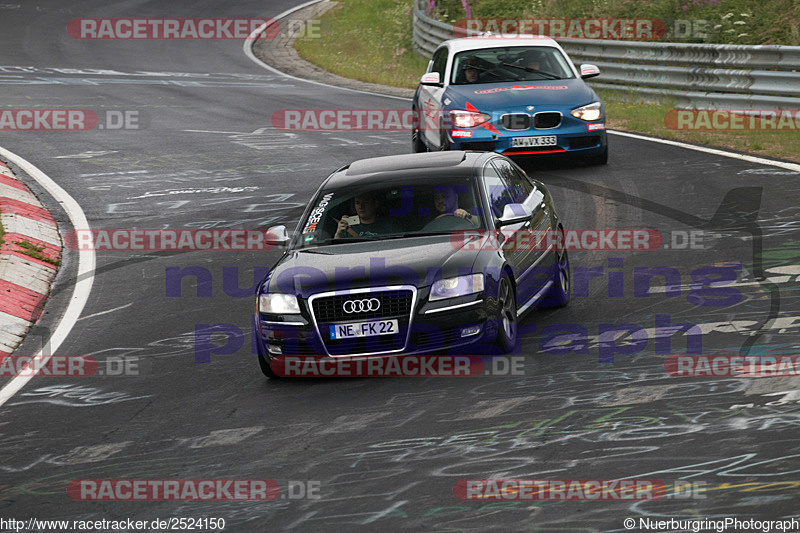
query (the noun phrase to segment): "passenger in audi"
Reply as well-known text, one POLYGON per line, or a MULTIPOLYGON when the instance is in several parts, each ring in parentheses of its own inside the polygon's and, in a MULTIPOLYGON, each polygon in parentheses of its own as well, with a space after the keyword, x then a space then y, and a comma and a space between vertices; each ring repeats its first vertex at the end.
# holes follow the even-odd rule
POLYGON ((399 233, 403 231, 399 223, 392 218, 383 216, 379 212, 380 203, 378 199, 373 193, 367 192, 355 196, 353 203, 353 208, 359 219, 359 224, 350 225, 344 216, 338 223, 337 230, 334 237, 338 239, 350 237, 374 237, 399 233))

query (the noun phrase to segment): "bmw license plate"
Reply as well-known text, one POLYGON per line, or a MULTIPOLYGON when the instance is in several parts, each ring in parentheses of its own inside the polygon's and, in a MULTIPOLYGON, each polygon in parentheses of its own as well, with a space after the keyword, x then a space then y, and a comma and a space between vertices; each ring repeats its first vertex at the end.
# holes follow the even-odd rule
POLYGON ((369 321, 355 323, 339 324, 329 325, 330 339, 337 339, 395 334, 399 331, 398 320, 393 320, 369 321))
POLYGON ((549 146, 553 146, 557 144, 557 140, 556 136, 530 136, 526 137, 516 137, 512 138, 511 147, 530 147, 549 146))

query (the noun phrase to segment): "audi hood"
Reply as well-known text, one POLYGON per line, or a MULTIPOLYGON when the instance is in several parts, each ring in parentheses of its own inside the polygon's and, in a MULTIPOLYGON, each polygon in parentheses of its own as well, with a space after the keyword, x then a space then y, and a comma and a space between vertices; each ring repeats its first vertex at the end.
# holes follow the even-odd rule
POLYGON ((470 273, 480 252, 477 246, 464 247, 472 238, 452 239, 450 234, 341 244, 292 250, 283 257, 268 275, 266 279, 267 292, 291 294, 306 298, 316 293, 337 290, 348 290, 369 287, 397 285, 412 285, 419 288, 429 286, 438 279, 470 273))

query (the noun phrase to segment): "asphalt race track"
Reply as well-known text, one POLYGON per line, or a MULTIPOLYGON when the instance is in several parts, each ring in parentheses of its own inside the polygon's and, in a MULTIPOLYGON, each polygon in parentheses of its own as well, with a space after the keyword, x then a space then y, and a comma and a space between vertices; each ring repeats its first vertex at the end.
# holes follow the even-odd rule
MULTIPOLYGON (((0 518, 79 520, 223 518, 226 531, 625 531, 623 519, 707 519, 773 520, 797 518, 800 495, 800 389, 797 377, 672 377, 663 364, 669 355, 796 355, 800 344, 799 174, 788 169, 612 134, 609 165, 598 168, 560 162, 526 163, 524 168, 550 186, 567 229, 656 229, 666 245, 652 251, 570 251, 575 283, 569 307, 531 313, 522 324, 523 338, 512 358, 522 361, 522 375, 463 378, 266 380, 249 343, 253 283, 279 256, 279 251, 229 252, 99 251, 92 290, 81 316, 56 353, 94 356, 106 375, 34 378, 0 407, 0 518), (452 492, 457 480, 488 478, 583 480, 651 479, 692 490, 654 501, 461 501, 452 492), (271 479, 282 489, 275 501, 80 501, 67 494, 70 481, 84 479, 271 479), (232 339, 201 332, 220 323, 242 329, 241 348, 196 364, 196 335, 221 346, 232 339), (669 285, 656 275, 649 295, 634 291, 634 268, 676 268, 682 283, 669 285), (209 273, 204 282, 168 283, 168 272, 175 267, 209 273), (611 324, 635 331, 632 345, 602 334, 611 324), (725 292, 709 293, 708 279, 733 273, 725 292), (109 375, 126 359, 136 366, 125 375, 109 375), (575 339, 565 347, 553 338, 568 329, 575 339), (697 324, 691 336, 674 325, 697 324), (296 499, 302 486, 316 497, 296 499)), ((241 40, 75 40, 64 29, 73 18, 266 18, 295 6, 297 1, 168 2, 35 1, 18 4, 0 4, 0 109, 89 109, 105 120, 108 111, 135 112, 139 127, 82 131, 0 131, 0 145, 37 166, 79 203, 92 228, 195 229, 293 227, 317 185, 333 170, 356 159, 409 152, 408 132, 287 132, 271 128, 270 116, 279 109, 405 109, 407 102, 307 83, 273 74, 244 56, 241 40)), ((78 252, 67 249, 45 315, 16 354, 34 354, 63 318, 75 279, 78 252)), ((30 177, 17 170, 68 232, 69 214, 30 177)))

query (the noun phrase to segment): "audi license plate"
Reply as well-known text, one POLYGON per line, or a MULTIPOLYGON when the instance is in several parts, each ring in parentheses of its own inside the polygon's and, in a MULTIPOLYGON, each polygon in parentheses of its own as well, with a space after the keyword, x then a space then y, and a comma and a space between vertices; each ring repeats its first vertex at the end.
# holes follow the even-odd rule
POLYGON ((370 321, 363 322, 342 324, 329 325, 330 339, 337 339, 372 336, 384 335, 397 333, 399 331, 398 320, 392 320, 370 321))
POLYGON ((530 136, 526 137, 516 137, 512 138, 511 147, 530 147, 549 146, 553 146, 557 144, 557 140, 556 136, 530 136))

